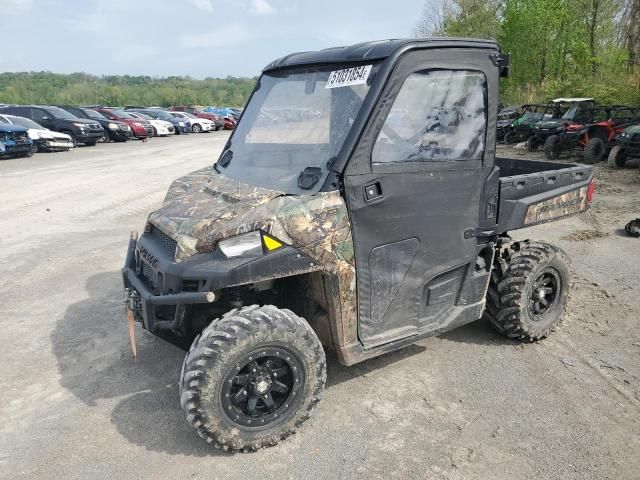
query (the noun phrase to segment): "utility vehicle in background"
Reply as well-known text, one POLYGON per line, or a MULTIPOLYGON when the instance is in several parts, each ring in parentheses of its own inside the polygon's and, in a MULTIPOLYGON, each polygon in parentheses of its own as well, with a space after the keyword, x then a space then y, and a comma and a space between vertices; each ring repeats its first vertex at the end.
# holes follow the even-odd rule
POLYGON ((624 167, 627 161, 633 158, 640 158, 640 125, 633 125, 623 129, 625 130, 615 138, 614 145, 609 153, 608 160, 609 167, 620 168, 624 167))
POLYGON ((362 43, 353 46, 293 54, 272 62, 264 69, 239 122, 216 163, 177 180, 170 186, 162 206, 149 216, 142 235, 131 234, 123 272, 127 315, 135 354, 135 324, 188 349, 180 376, 180 401, 189 422, 213 447, 247 451, 274 444, 293 433, 309 416, 320 397, 326 378, 325 349, 334 349, 341 364, 352 365, 485 317, 505 336, 527 342, 545 338, 561 321, 571 281, 567 256, 559 247, 540 241, 510 241, 508 232, 584 212, 589 206, 593 192, 591 166, 494 157, 499 77, 508 73, 508 60, 493 41, 467 39, 408 39, 362 43), (286 109, 290 113, 273 118, 263 112, 286 109))
POLYGON ((603 106, 584 109, 571 121, 566 123, 562 131, 547 138, 545 145, 545 155, 550 159, 556 159, 565 151, 578 150, 582 152, 584 163, 593 164, 601 162, 613 145, 617 135, 623 132, 626 127, 636 124, 640 121, 640 109, 634 107, 619 105, 603 106))
POLYGON ((508 145, 523 142, 527 142, 527 151, 535 151, 539 145, 535 135, 534 126, 539 122, 547 118, 552 118, 556 107, 552 102, 548 104, 530 105, 523 105, 518 111, 518 116, 511 124, 509 129, 505 132, 504 139, 504 143, 508 145))
POLYGON ((595 100, 591 98, 558 98, 550 102, 551 109, 550 116, 546 115, 541 121, 534 125, 533 129, 535 138, 535 143, 539 146, 545 146, 547 138, 553 135, 556 135, 564 131, 565 125, 571 123, 575 120, 584 116, 583 110, 595 108, 595 100))

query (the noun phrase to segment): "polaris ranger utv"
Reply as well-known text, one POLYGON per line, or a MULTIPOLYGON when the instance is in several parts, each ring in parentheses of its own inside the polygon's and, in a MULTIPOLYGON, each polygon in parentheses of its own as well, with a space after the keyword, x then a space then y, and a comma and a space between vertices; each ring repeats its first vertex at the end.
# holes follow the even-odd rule
POLYGON ((326 380, 325 348, 332 348, 342 364, 351 365, 482 318, 483 312, 500 332, 514 339, 533 341, 546 337, 561 320, 570 284, 568 261, 561 249, 540 241, 509 242, 508 231, 551 221, 587 210, 593 191, 591 166, 494 158, 499 76, 508 72, 508 61, 494 42, 469 39, 415 39, 381 41, 286 56, 265 67, 237 126, 215 164, 173 182, 161 208, 150 214, 143 235, 132 234, 123 273, 130 333, 138 320, 147 330, 177 344, 190 345, 180 376, 180 401, 190 423, 211 445, 230 450, 252 450, 277 443, 303 424, 318 401, 326 380))

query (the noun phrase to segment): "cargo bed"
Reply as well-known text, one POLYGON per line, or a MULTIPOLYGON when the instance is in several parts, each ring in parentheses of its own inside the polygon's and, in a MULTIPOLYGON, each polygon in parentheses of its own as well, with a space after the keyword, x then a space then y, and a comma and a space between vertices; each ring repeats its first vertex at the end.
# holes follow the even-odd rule
POLYGON ((566 163, 505 158, 496 158, 495 165, 499 170, 498 212, 497 218, 498 230, 501 233, 542 223, 583 212, 588 208, 592 193, 593 170, 591 166, 566 163))

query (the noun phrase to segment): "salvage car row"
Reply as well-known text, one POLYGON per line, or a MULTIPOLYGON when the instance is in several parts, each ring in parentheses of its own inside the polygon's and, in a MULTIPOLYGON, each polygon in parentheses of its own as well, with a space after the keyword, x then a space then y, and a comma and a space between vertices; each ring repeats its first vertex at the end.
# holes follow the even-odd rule
POLYGON ((226 109, 227 117, 192 106, 175 106, 168 108, 135 106, 111 107, 96 105, 83 107, 62 105, 0 105, 0 158, 9 157, 30 157, 36 152, 51 151, 66 151, 80 144, 90 146, 111 141, 116 142, 125 142, 133 139, 144 140, 156 136, 182 135, 192 133, 203 133, 225 129, 229 130, 234 129, 240 112, 232 109, 226 109))
POLYGON ((525 144, 528 151, 534 151, 542 147, 547 158, 555 161, 564 153, 579 152, 585 164, 595 164, 607 159, 610 166, 615 168, 624 166, 627 160, 634 157, 640 157, 640 107, 625 105, 597 105, 593 98, 559 98, 543 104, 534 104, 505 108, 499 113, 497 123, 497 136, 507 145, 521 143, 525 144))

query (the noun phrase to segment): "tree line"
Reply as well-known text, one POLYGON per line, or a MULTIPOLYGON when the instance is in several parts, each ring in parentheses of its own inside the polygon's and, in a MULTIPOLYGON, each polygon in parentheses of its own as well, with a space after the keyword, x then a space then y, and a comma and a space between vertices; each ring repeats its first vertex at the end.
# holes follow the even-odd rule
POLYGON ((174 76, 163 78, 123 75, 96 76, 83 73, 59 74, 47 72, 0 73, 0 103, 13 104, 30 104, 111 105, 115 106, 132 105, 157 106, 188 105, 243 106, 253 89, 256 79, 230 77, 199 80, 186 76, 174 76))
POLYGON ((426 0, 422 16, 414 31, 417 36, 475 37, 498 40, 503 51, 512 55, 511 77, 502 81, 501 94, 503 104, 538 102, 557 97, 594 97, 599 103, 640 105, 640 0, 426 0))

